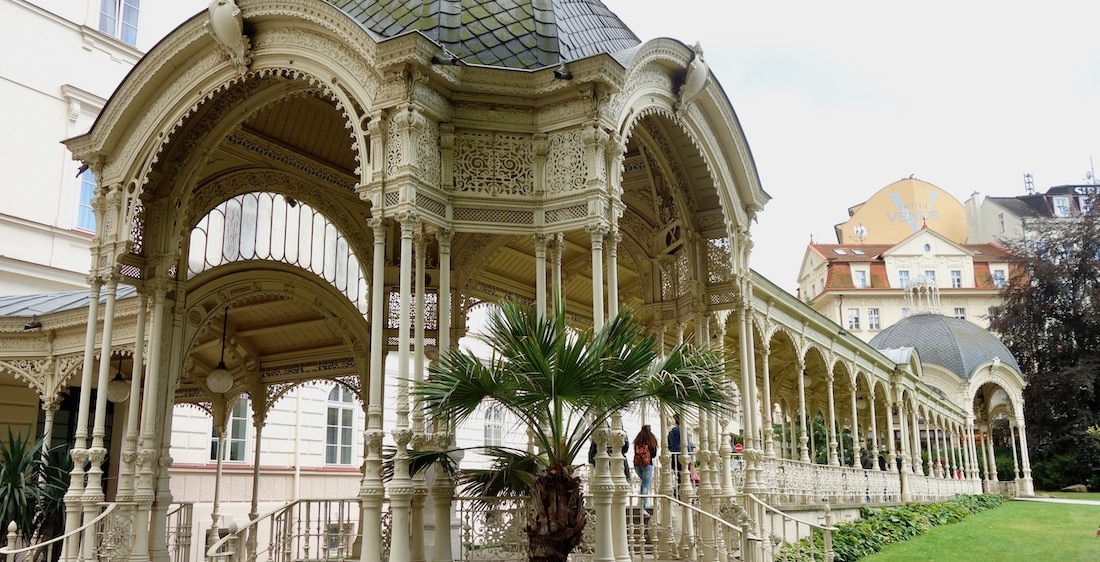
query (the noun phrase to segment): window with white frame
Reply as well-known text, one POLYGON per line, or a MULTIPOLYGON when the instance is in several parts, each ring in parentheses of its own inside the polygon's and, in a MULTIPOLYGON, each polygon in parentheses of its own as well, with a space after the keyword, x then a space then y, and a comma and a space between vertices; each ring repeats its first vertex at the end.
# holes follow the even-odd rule
MULTIPOLYGON (((249 413, 249 401, 247 397, 242 395, 230 408, 228 415, 228 419, 223 460, 236 462, 245 461, 249 413)), ((212 429, 210 461, 217 461, 218 441, 217 427, 212 429)))
POLYGON ((1065 218, 1069 217, 1070 211, 1070 201, 1068 197, 1053 197, 1054 216, 1058 218, 1065 218))
POLYGON ((935 271, 933 270, 927 270, 924 272, 924 276, 928 282, 935 282, 936 278, 935 271))
POLYGON ((1006 284, 1006 278, 1004 270, 993 270, 992 274, 994 286, 997 288, 1004 288, 1006 284))
POLYGON ((951 270, 950 274, 951 278, 951 288, 962 288, 962 274, 961 270, 951 270))
POLYGON ((999 231, 1000 233, 1004 233, 1006 230, 1006 225, 1005 220, 1004 213, 998 213, 999 231))
POLYGON ((354 442, 354 394, 344 386, 336 385, 328 395, 326 423, 326 442, 325 463, 336 465, 350 465, 352 461, 352 454, 354 442))
POLYGON ((963 307, 954 307, 954 318, 961 319, 966 319, 966 309, 963 307))
POLYGON ((867 288, 867 271, 861 270, 857 270, 853 272, 853 276, 854 286, 857 288, 867 288))
POLYGON ((848 321, 847 325, 849 330, 860 330, 860 308, 848 308, 848 321))
POLYGON ((1091 210, 1091 198, 1088 196, 1079 196, 1078 201, 1080 212, 1083 214, 1089 214, 1091 210))
POLYGON ((880 330, 881 328, 880 312, 878 308, 868 308, 868 314, 867 312, 868 322, 868 330, 880 330))
POLYGON ((909 311, 908 307, 902 307, 901 310, 901 317, 906 319, 909 315, 909 311))
POLYGON ((909 283, 909 270, 898 270, 899 286, 901 288, 906 288, 909 283))
POLYGON ((484 446, 503 446, 503 409, 499 406, 490 406, 485 409, 484 420, 484 446))
POLYGON ((99 23, 99 31, 117 38, 130 45, 137 45, 137 32, 139 9, 139 0, 100 0, 99 23))
POLYGON ((96 179, 94 174, 90 169, 86 169, 79 175, 80 187, 77 218, 77 228, 84 231, 95 232, 96 227, 95 222, 95 215, 92 206, 92 200, 96 187, 96 179))

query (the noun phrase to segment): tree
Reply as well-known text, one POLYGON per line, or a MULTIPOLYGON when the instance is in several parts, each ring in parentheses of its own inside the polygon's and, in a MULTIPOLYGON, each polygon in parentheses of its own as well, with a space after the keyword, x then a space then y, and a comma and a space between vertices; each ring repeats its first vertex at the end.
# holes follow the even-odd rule
POLYGON ((529 559, 534 562, 564 562, 580 541, 586 519, 581 488, 572 463, 587 446, 595 430, 608 421, 611 415, 646 399, 677 410, 693 406, 708 412, 728 412, 732 404, 721 358, 717 352, 680 345, 663 357, 658 355, 657 342, 627 310, 598 331, 574 331, 567 328, 564 311, 559 307, 553 317, 544 319, 514 303, 504 303, 490 315, 482 340, 492 349, 492 357, 483 360, 469 351, 449 350, 429 367, 429 376, 412 390, 429 415, 458 425, 484 403, 494 404, 513 414, 531 435, 538 452, 477 447, 498 459, 494 478, 484 480, 476 493, 514 491, 518 485, 531 495, 528 525, 529 559))
POLYGON ((1030 228, 1023 239, 1005 242, 1014 267, 1010 282, 1001 292, 1002 304, 991 309, 991 329, 998 334, 1017 360, 1027 381, 1024 394, 1029 443, 1035 467, 1037 485, 1049 487, 1084 482, 1100 464, 1100 444, 1086 432, 1100 420, 1100 315, 1100 216, 1091 213, 1070 219, 1044 222, 1030 228), (1057 480, 1045 477, 1044 462, 1058 460, 1059 466, 1067 466, 1065 455, 1076 457, 1078 471, 1057 470, 1057 480))

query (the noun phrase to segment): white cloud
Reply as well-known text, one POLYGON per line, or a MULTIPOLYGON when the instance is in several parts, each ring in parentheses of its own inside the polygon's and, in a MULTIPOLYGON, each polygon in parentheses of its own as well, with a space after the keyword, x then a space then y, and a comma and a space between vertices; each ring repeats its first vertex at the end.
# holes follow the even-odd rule
POLYGON ((832 226, 848 217, 846 211, 892 181, 914 174, 964 201, 973 192, 1010 196, 1023 193, 1023 172, 1033 173, 1038 188, 1082 181, 1092 155, 1100 157, 1094 131, 1100 122, 1095 92, 1100 84, 1100 49, 1093 30, 1100 19, 1100 3, 1073 1, 1012 3, 984 1, 956 2, 937 0, 915 3, 867 1, 812 2, 808 1, 748 2, 737 0, 604 0, 644 40, 663 35, 703 46, 709 65, 724 87, 743 125, 765 190, 773 196, 754 229, 753 266, 786 290, 794 290, 799 262, 811 233, 819 241, 834 241, 832 226))

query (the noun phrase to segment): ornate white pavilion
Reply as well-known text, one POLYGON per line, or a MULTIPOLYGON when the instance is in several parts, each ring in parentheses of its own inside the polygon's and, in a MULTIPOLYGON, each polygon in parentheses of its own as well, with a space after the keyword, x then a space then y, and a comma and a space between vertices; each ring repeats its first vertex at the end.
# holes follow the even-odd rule
POLYGON ((612 502, 612 520, 589 519, 596 541, 574 556, 592 560, 762 558, 806 535, 829 530, 817 514, 851 518, 861 505, 941 500, 962 492, 1032 493, 1020 390, 1024 383, 1010 355, 969 358, 963 380, 921 363, 921 343, 891 339, 879 352, 749 269, 752 224, 767 201, 733 107, 706 63, 703 50, 669 38, 643 42, 597 0, 434 0, 430 2, 346 0, 217 0, 154 47, 121 84, 90 131, 65 143, 99 180, 94 205, 97 228, 87 294, 35 309, 28 300, 0 300, 0 371, 29 384, 50 428, 64 396, 77 395, 63 559, 202 560, 207 549, 263 559, 468 560, 495 549, 510 553, 505 535, 522 527, 522 509, 505 508, 474 522, 446 476, 383 471, 384 445, 405 452, 450 444, 454 428, 429 426, 409 401, 408 388, 438 351, 455 346, 474 307, 509 298, 543 310, 559 298, 576 327, 598 327, 627 307, 669 343, 687 339, 722 349, 741 399, 739 420, 687 416, 702 482, 675 490, 666 446, 661 448, 657 511, 643 515, 626 479, 601 462, 592 476, 614 482, 589 492, 612 502), (301 540, 277 519, 291 512, 255 513, 263 472, 256 447, 250 524, 228 525, 217 517, 219 485, 201 492, 213 496, 216 516, 200 549, 181 541, 170 482, 174 406, 189 403, 209 413, 224 433, 230 403, 247 394, 259 442, 268 412, 293 387, 323 379, 348 390, 367 416, 360 486, 342 498, 293 498, 293 519, 320 518, 301 540), (1008 415, 1013 426, 1014 482, 999 483, 990 461, 992 420, 1008 415), (132 376, 127 402, 108 403, 115 365, 132 376), (489 546, 468 538, 470 529, 500 529, 489 546), (386 355, 396 355, 396 373, 386 372, 386 355), (861 451, 882 463, 862 468, 861 451))

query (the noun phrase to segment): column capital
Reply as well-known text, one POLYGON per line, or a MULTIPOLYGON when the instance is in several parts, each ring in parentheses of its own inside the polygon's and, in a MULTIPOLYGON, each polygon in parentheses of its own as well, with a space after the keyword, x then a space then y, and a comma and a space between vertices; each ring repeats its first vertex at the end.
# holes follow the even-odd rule
POLYGON ((451 248, 451 244, 455 233, 453 229, 447 228, 437 228, 435 232, 435 237, 439 245, 441 252, 449 252, 451 248))

